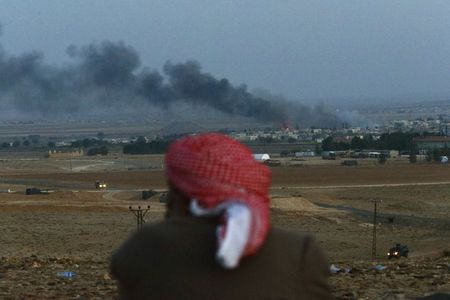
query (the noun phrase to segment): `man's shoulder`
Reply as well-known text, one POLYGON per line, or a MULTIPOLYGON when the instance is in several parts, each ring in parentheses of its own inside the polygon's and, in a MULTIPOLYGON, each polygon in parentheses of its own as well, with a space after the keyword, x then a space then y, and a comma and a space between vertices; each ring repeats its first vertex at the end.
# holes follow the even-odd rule
POLYGON ((311 256, 316 251, 318 255, 322 254, 319 244, 313 236, 309 234, 281 228, 273 227, 270 232, 262 249, 265 254, 264 256, 281 255, 280 259, 286 258, 293 259, 300 262, 307 257, 311 256))
POLYGON ((196 222, 188 218, 175 218, 171 219, 168 219, 146 225, 141 229, 132 234, 124 243, 120 249, 126 249, 130 248, 134 250, 145 248, 146 252, 153 251, 159 251, 161 245, 174 244, 181 244, 186 243, 197 237, 198 239, 198 235, 205 236, 200 233, 209 232, 213 233, 214 227, 205 222, 196 222))
POLYGON ((150 243, 154 245, 161 242, 168 237, 168 233, 171 229, 170 223, 163 221, 160 221, 149 224, 147 224, 140 229, 135 232, 125 241, 124 245, 133 245, 137 247, 145 247, 147 250, 150 243))
POLYGON ((150 249, 147 244, 150 243, 159 243, 160 238, 164 236, 163 232, 164 232, 166 226, 163 221, 150 224, 146 225, 141 229, 132 233, 122 245, 115 252, 113 256, 119 257, 129 255, 135 255, 143 249, 150 249))
POLYGON ((159 221, 149 224, 147 224, 141 228, 137 233, 136 231, 136 235, 139 236, 144 235, 142 236, 153 235, 151 236, 155 235, 156 236, 166 231, 168 227, 168 222, 164 221, 159 221))
POLYGON ((152 257, 151 252, 155 249, 155 245, 159 244, 164 231, 165 226, 164 222, 158 222, 144 226, 142 229, 135 232, 117 249, 113 252, 111 259, 111 265, 113 273, 119 274, 125 270, 135 268, 140 265, 143 258, 148 259, 152 257))

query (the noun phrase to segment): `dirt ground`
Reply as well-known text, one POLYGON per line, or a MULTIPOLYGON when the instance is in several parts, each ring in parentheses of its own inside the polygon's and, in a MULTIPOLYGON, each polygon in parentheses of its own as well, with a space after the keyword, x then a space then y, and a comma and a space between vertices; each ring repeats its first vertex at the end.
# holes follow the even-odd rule
MULTIPOLYGON (((364 165, 353 167, 348 167, 337 165, 309 165, 273 167, 273 186, 280 188, 313 187, 317 186, 324 187, 363 185, 387 185, 421 183, 450 183, 450 166, 446 164, 421 164, 364 165)), ((90 188, 96 179, 106 180, 111 188, 164 188, 166 184, 164 177, 164 172, 160 166, 164 165, 161 158, 153 162, 155 168, 138 167, 127 170, 102 169, 98 171, 92 166, 115 164, 111 161, 101 162, 84 161, 82 171, 69 172, 63 168, 58 171, 48 172, 45 160, 26 166, 19 170, 9 170, 1 169, 0 174, 0 179, 6 182, 10 179, 35 179, 37 184, 42 179, 42 185, 50 185, 50 180, 54 183, 64 181, 89 184, 90 188)), ((142 160, 134 164, 145 164, 142 160)))
MULTIPOLYGON (((330 281, 336 297, 342 299, 408 299, 439 291, 450 293, 450 260, 446 251, 450 249, 450 167, 446 165, 428 164, 391 164, 383 166, 371 165, 348 167, 336 165, 306 165, 295 167, 273 167, 272 220, 274 225, 298 232, 313 234, 326 253, 331 264, 352 270, 331 275, 330 281), (387 249, 397 242, 407 244, 410 249, 410 258, 390 262, 385 258, 387 249), (378 201, 377 238, 377 259, 371 260, 374 200, 378 201), (372 266, 378 263, 388 267, 382 271, 375 271, 372 266)), ((91 167, 69 172, 56 166, 50 172, 37 163, 25 163, 19 170, 3 169, 0 175, 0 253, 0 299, 114 299, 116 295, 115 281, 108 275, 108 260, 111 254, 136 228, 135 218, 128 210, 129 206, 151 207, 145 219, 150 223, 163 219, 165 208, 159 201, 160 193, 146 201, 141 200, 141 189, 165 189, 165 182, 162 168, 99 171, 91 167), (25 187, 53 188, 53 194, 24 196, 25 187), (105 180, 109 186, 107 190, 95 190, 92 185, 96 179, 105 180), (77 274, 71 279, 57 277, 57 272, 72 271, 77 274)), ((139 158, 146 163, 156 161, 155 166, 162 160, 158 158, 139 158)))

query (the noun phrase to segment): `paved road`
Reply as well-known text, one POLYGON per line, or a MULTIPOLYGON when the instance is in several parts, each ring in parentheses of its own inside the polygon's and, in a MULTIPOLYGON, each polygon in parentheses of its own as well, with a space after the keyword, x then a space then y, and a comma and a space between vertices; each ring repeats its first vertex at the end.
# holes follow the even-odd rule
POLYGON ((42 188, 73 190, 74 189, 79 190, 94 189, 94 181, 92 184, 80 182, 72 182, 52 180, 40 179, 16 178, 0 177, 0 184, 6 184, 23 185, 32 187, 34 186, 42 188))
MULTIPOLYGON (((14 184, 30 186, 36 186, 45 188, 60 189, 67 189, 71 190, 75 189, 80 190, 93 190, 94 182, 92 184, 84 182, 71 182, 59 180, 38 179, 18 178, 0 177, 0 184, 14 184)), ((348 188, 363 188, 386 187, 420 186, 446 185, 450 185, 450 181, 438 181, 436 182, 424 182, 402 183, 380 184, 371 184, 341 185, 327 185, 305 186, 297 185, 299 186, 273 186, 272 190, 283 189, 325 189, 348 188)), ((107 190, 122 191, 141 191, 146 188, 136 189, 109 189, 107 190)))
POLYGON ((425 182, 407 183, 403 183, 381 184, 370 184, 348 185, 329 185, 321 186, 323 185, 317 186, 291 186, 287 187, 281 186, 272 187, 272 189, 325 189, 348 188, 361 188, 368 187, 366 188, 379 187, 391 187, 414 186, 421 186, 444 185, 450 185, 450 181, 444 181, 440 182, 425 182))

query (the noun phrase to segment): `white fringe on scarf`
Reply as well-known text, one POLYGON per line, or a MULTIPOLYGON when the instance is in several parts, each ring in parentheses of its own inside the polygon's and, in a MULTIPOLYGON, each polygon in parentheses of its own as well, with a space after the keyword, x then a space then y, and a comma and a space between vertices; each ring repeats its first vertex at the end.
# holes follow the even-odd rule
POLYGON ((223 214, 225 221, 225 234, 223 238, 220 234, 223 228, 223 225, 218 226, 216 233, 218 238, 218 250, 216 253, 216 260, 221 266, 227 269, 232 269, 237 267, 244 252, 250 235, 251 222, 252 218, 251 212, 248 206, 241 202, 237 201, 228 201, 213 208, 207 209, 200 207, 197 200, 193 199, 190 204, 190 211, 195 216, 215 216, 223 214))

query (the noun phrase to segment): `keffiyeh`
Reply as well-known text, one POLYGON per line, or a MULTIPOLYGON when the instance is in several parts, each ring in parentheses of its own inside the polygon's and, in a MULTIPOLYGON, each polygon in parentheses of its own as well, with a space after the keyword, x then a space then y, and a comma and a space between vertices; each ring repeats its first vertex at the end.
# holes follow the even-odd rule
POLYGON ((270 169, 256 161, 248 148, 240 143, 224 135, 216 133, 209 133, 196 136, 186 137, 174 143, 170 146, 166 156, 166 170, 169 181, 186 196, 191 199, 191 211, 194 216, 209 215, 222 215, 222 222, 217 229, 218 243, 218 249, 216 255, 217 261, 225 268, 235 268, 242 257, 255 254, 264 242, 270 228, 269 201, 268 193, 271 181, 271 174, 270 169))

